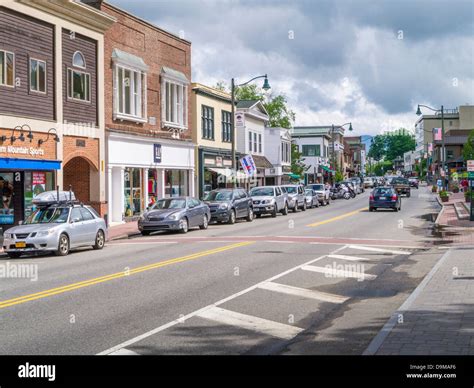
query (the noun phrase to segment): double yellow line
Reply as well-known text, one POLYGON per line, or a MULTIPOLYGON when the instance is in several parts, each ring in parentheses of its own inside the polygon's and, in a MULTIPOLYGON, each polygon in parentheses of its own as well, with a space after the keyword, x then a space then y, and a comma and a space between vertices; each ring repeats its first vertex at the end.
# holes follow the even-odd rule
POLYGON ((193 254, 147 265, 128 270, 79 282, 60 287, 54 288, 31 294, 3 301, 0 301, 0 309, 51 296, 64 293, 97 284, 133 275, 142 272, 151 270, 182 262, 193 260, 202 257, 249 245, 255 242, 247 241, 200 252, 193 254))
POLYGON ((314 227, 318 226, 332 222, 348 217, 349 217, 365 210, 368 210, 368 207, 364 207, 357 210, 347 213, 328 219, 307 225, 309 227, 314 227))

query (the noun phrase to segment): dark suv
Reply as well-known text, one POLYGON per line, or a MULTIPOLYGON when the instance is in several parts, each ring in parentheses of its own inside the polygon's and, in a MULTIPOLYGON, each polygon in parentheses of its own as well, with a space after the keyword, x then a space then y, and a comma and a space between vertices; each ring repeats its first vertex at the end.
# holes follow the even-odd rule
POLYGON ((249 222, 253 221, 254 215, 253 211, 252 200, 248 195, 244 189, 219 189, 213 190, 206 194, 203 200, 210 208, 211 216, 211 221, 226 222, 233 225, 238 218, 244 218, 249 222))

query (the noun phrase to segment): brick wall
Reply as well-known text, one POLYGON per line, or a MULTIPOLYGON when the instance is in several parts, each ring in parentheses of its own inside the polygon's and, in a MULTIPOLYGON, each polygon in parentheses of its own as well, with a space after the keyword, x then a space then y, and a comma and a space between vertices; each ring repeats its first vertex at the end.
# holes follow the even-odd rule
MULTIPOLYGON (((160 75, 162 66, 166 66, 184 73, 191 82, 191 44, 168 33, 106 3, 102 3, 101 10, 117 18, 117 22, 105 33, 105 112, 106 128, 111 128, 143 135, 159 137, 170 137, 170 132, 161 129, 161 79, 160 75), (147 75, 147 117, 156 117, 156 126, 148 123, 140 124, 125 121, 113 120, 113 69, 111 57, 114 47, 128 53, 141 57, 149 67, 147 75)), ((184 139, 191 139, 191 86, 188 85, 188 130, 180 136, 184 139)))
POLYGON ((75 157, 65 164, 63 168, 63 189, 68 191, 71 184, 72 190, 79 201, 86 203, 88 203, 90 199, 90 166, 88 162, 84 159, 79 157, 75 157))
MULTIPOLYGON (((23 142, 17 139, 13 144, 10 139, 12 135, 12 129, 6 129, 0 128, 0 136, 6 136, 6 140, 2 142, 0 138, 0 157, 7 158, 32 159, 41 160, 41 159, 50 160, 56 160, 57 157, 56 148, 57 143, 54 141, 54 137, 51 135, 47 141, 47 134, 40 132, 32 132, 33 136, 32 142, 25 136, 29 135, 27 131, 22 132, 25 138, 23 142), (24 154, 3 152, 1 147, 8 147, 8 146, 32 148, 43 150, 43 155, 37 155, 29 153, 24 154), (43 144, 38 145, 38 140, 43 139, 43 144)), ((14 136, 18 138, 22 131, 14 130, 14 136)))
POLYGON ((69 160, 70 160, 76 157, 82 157, 88 159, 90 163, 94 166, 96 170, 99 170, 99 139, 82 137, 72 136, 63 136, 63 166, 67 164, 69 160))

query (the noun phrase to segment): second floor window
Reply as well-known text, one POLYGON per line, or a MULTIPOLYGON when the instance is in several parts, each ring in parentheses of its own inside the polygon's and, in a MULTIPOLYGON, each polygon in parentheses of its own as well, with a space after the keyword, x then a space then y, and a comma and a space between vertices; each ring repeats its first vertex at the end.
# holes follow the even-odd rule
POLYGON ((165 80, 164 83, 164 119, 165 125, 183 127, 187 127, 187 121, 186 117, 187 113, 187 89, 186 85, 171 81, 165 80))
POLYGON ((145 118, 145 107, 143 95, 146 84, 145 74, 140 71, 120 66, 116 66, 116 81, 117 85, 116 98, 116 112, 117 116, 124 115, 139 118, 145 118))
POLYGON ((84 57, 81 52, 76 52, 73 56, 73 66, 82 69, 77 71, 75 68, 69 68, 67 73, 67 80, 68 98, 75 100, 90 102, 91 100, 91 79, 90 74, 84 71, 86 68, 86 63, 84 57))
POLYGON ((252 132, 248 132, 248 138, 249 136, 248 140, 249 144, 248 143, 249 151, 250 152, 252 152, 253 149, 252 144, 252 132))
POLYGON ((302 148, 302 156, 308 156, 306 157, 317 156, 321 156, 320 149, 320 145, 303 145, 302 148))
POLYGON ((290 147, 291 147, 290 143, 286 142, 282 142, 281 144, 281 148, 282 162, 289 163, 290 161, 290 154, 291 156, 290 147))
POLYGON ((257 152, 258 148, 257 147, 257 133, 253 133, 253 143, 254 143, 253 147, 253 151, 256 152, 257 152))
POLYGON ((262 153, 262 135, 260 134, 258 134, 258 152, 261 153, 262 153))
POLYGON ((231 142, 232 140, 231 135, 232 137, 231 128, 231 112, 226 111, 222 111, 222 141, 225 142, 231 142))
POLYGON ((10 52, 0 50, 0 86, 7 86, 14 87, 14 54, 10 52))
POLYGON ((202 135, 203 139, 207 139, 212 140, 214 139, 214 109, 211 107, 207 107, 209 106, 202 105, 202 135))
POLYGON ((35 59, 30 59, 30 90, 37 92, 46 93, 46 63, 47 62, 35 59))

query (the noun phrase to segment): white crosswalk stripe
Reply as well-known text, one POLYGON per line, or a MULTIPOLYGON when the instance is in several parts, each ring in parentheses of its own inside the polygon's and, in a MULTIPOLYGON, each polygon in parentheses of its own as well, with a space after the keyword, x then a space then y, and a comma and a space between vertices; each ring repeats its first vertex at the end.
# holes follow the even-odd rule
POLYGON ((366 280, 372 280, 376 278, 376 275, 362 273, 360 272, 345 270, 341 270, 333 268, 327 267, 320 267, 308 265, 301 268, 301 269, 306 271, 310 271, 320 273, 322 273, 331 277, 341 277, 354 278, 366 280))
POLYGON ((283 284, 271 282, 267 282, 260 284, 258 288, 285 294, 303 297, 306 298, 319 300, 334 303, 343 303, 349 299, 349 298, 333 294, 317 291, 310 290, 302 288, 295 287, 283 284))
POLYGON ((381 252, 390 253, 400 255, 411 255, 412 253, 413 252, 396 250, 391 250, 383 248, 377 248, 359 245, 350 245, 346 247, 349 249, 365 250, 366 251, 381 252))
POLYGON ((331 254, 326 257, 331 258, 344 260, 353 261, 366 261, 373 260, 370 258, 362 257, 345 255, 331 254))

